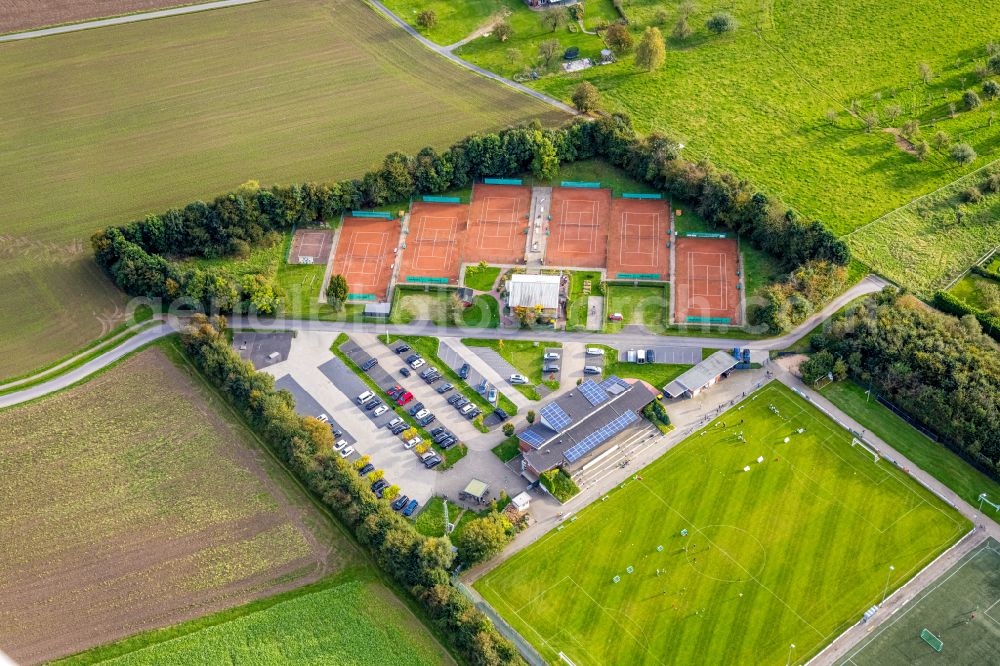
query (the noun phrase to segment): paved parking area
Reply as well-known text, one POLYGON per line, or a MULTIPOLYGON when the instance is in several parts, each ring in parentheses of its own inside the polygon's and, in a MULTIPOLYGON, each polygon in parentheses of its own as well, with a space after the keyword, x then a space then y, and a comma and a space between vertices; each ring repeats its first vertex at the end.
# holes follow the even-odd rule
POLYGON ((352 435, 346 426, 332 416, 330 412, 326 411, 318 401, 290 375, 286 375, 275 381, 275 387, 280 390, 288 390, 295 398, 296 412, 303 416, 311 416, 315 417, 323 413, 330 417, 330 421, 335 427, 343 432, 342 438, 352 445, 357 443, 356 437, 352 435))
POLYGON ((562 348, 554 347, 548 347, 540 350, 543 355, 549 353, 555 353, 559 355, 559 359, 548 361, 543 360, 543 368, 549 364, 553 364, 560 369, 556 372, 543 372, 543 379, 547 381, 556 381, 561 383, 563 374, 565 370, 564 363, 564 356, 565 352, 562 348))
MULTIPOLYGON (((676 364, 694 365, 702 361, 702 348, 693 347, 680 347, 665 345, 644 348, 653 350, 655 354, 655 363, 676 364)), ((634 347, 619 348, 619 361, 626 361, 626 351, 638 349, 634 347)))
MULTIPOLYGON (((503 379, 502 383, 509 385, 509 377, 514 374, 517 374, 517 370, 496 351, 486 347, 467 347, 470 351, 481 359, 503 379)), ((473 380, 473 375, 470 373, 470 382, 478 383, 479 380, 473 380)), ((477 370, 473 367, 472 372, 478 374, 477 370)))
MULTIPOLYGON (((438 357, 446 365, 457 373, 463 364, 469 362, 470 370, 466 383, 475 390, 486 379, 488 387, 493 386, 521 407, 513 397, 510 389, 504 391, 501 386, 507 382, 498 381, 503 375, 491 377, 485 375, 476 365, 472 359, 464 356, 449 345, 448 341, 441 339, 438 350, 438 357)), ((484 425, 491 429, 501 424, 500 419, 491 413, 484 414, 484 425)))
POLYGON ((294 335, 290 332, 265 333, 234 331, 233 338, 233 347, 244 360, 249 360, 259 370, 287 359, 294 335), (270 358, 273 353, 279 354, 275 357, 270 358))

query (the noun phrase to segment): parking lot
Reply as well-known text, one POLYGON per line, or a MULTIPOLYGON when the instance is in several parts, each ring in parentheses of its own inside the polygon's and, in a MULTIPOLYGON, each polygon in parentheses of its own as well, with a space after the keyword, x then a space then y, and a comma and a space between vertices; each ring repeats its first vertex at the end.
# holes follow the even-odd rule
MULTIPOLYGON (((689 365, 694 365, 702 361, 702 349, 697 347, 681 347, 662 345, 644 348, 654 352, 655 356, 655 363, 689 365)), ((638 351, 636 347, 618 348, 620 361, 627 361, 627 351, 632 350, 638 351)))
POLYGON ((287 360, 294 335, 290 332, 263 333, 236 331, 233 334, 233 347, 244 360, 249 360, 259 370, 283 361, 287 360))
POLYGON ((317 417, 322 414, 326 414, 331 424, 343 433, 338 439, 345 439, 349 445, 357 444, 357 439, 344 424, 334 418, 330 412, 325 410, 323 406, 290 375, 286 375, 275 381, 275 387, 280 390, 287 390, 294 396, 296 404, 296 410, 300 415, 317 417))

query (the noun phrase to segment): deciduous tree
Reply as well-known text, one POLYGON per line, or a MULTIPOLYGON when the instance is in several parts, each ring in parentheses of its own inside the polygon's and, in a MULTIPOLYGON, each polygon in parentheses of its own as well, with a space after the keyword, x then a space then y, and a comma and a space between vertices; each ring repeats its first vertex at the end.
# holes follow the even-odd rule
POLYGON ((659 29, 654 27, 647 27, 644 32, 636 51, 635 59, 636 65, 639 69, 649 72, 660 68, 665 60, 666 54, 664 39, 659 29))

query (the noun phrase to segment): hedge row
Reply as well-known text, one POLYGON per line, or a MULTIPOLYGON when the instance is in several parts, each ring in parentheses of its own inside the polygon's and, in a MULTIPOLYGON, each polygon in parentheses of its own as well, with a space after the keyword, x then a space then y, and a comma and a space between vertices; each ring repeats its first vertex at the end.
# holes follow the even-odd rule
POLYGON ((943 312, 961 317, 967 315, 973 315, 979 322, 985 333, 1000 342, 1000 317, 977 309, 947 291, 936 291, 933 300, 933 305, 943 312))
POLYGON ((365 479, 360 478, 352 466, 331 451, 333 440, 329 427, 315 420, 301 417, 294 412, 294 400, 288 392, 275 390, 273 376, 257 371, 231 348, 224 334, 225 318, 217 317, 210 320, 199 313, 180 335, 186 351, 199 368, 227 397, 293 472, 355 535, 358 541, 372 553, 379 566, 407 589, 420 604, 458 655, 472 665, 523 664, 513 645, 499 634, 487 617, 451 584, 449 574, 454 559, 448 539, 425 537, 416 532, 411 523, 391 510, 387 501, 376 499, 365 479))
POLYGON ((253 181, 208 203, 199 202, 96 233, 92 238, 96 261, 120 288, 132 295, 187 300, 196 307, 222 313, 252 311, 269 314, 281 309, 281 294, 268 274, 233 276, 220 269, 191 268, 164 258, 246 255, 252 246, 274 241, 275 235, 294 226, 336 220, 345 210, 375 207, 424 194, 433 194, 464 187, 484 177, 510 177, 530 171, 540 178, 554 178, 561 162, 602 158, 675 198, 690 202, 699 215, 718 228, 739 232, 751 244, 773 255, 788 272, 807 262, 819 260, 845 266, 850 260, 849 247, 817 221, 807 222, 746 182, 703 161, 696 164, 680 159, 678 143, 660 134, 639 138, 626 115, 610 115, 594 121, 578 119, 559 129, 542 129, 536 125, 510 128, 496 133, 466 137, 441 154, 429 147, 412 156, 392 152, 379 168, 358 179, 262 188, 253 181))

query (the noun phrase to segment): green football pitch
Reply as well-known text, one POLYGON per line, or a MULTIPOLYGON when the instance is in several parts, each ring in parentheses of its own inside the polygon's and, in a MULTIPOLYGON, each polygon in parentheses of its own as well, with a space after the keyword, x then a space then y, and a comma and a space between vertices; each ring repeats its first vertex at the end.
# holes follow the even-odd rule
POLYGON ((837 666, 902 666, 935 664, 951 666, 966 666, 1000 664, 1000 543, 990 538, 969 553, 938 580, 925 590, 839 662, 837 666), (942 643, 940 652, 935 651, 920 635, 925 628, 942 643))
POLYGON ((603 498, 569 518, 562 525, 476 582, 475 589, 552 664, 562 657, 578 666, 604 664, 767 664, 804 663, 881 599, 884 590, 897 588, 958 539, 972 524, 889 463, 852 444, 852 437, 791 390, 774 381, 672 449, 603 498))

